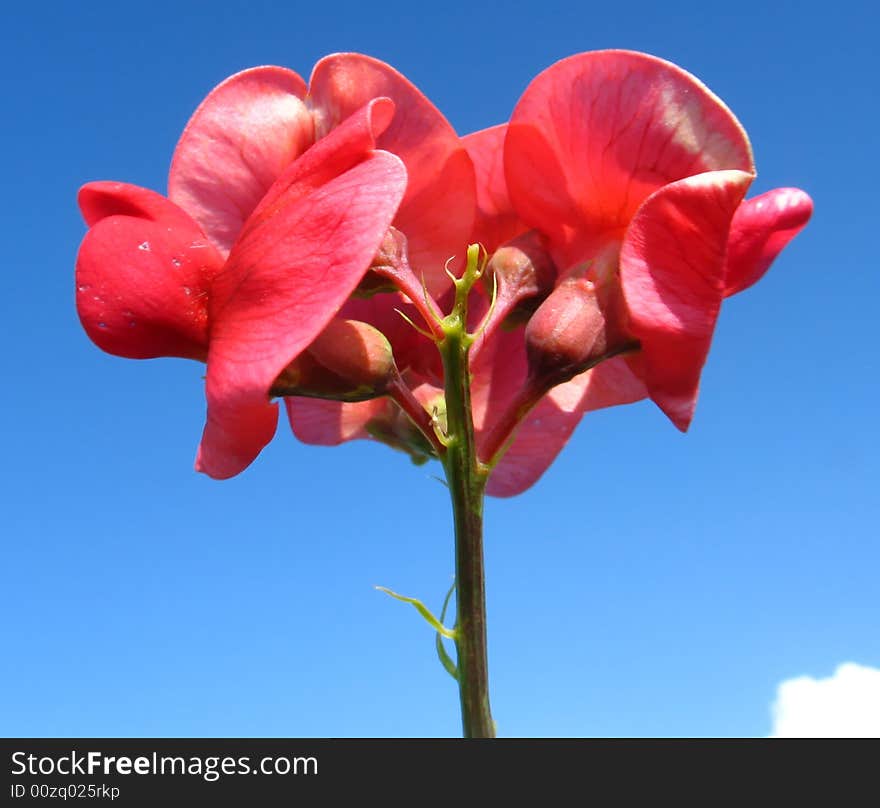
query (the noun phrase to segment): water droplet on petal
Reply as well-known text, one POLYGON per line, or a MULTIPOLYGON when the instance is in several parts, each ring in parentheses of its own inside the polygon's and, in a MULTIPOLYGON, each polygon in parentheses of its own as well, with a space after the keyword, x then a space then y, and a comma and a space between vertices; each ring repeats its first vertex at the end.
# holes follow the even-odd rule
POLYGON ((150 251, 150 247, 149 242, 145 241, 138 245, 138 249, 144 251, 150 251))
POLYGON ((98 327, 104 329, 108 328, 107 327, 107 324, 104 322, 102 321, 98 323, 98 327))
POLYGON ((84 292, 88 291, 91 287, 91 285, 89 284, 80 284, 82 285, 78 285, 77 290, 80 292, 84 292))
POLYGON ((186 296, 190 296, 192 293, 192 291, 190 287, 184 286, 183 291, 186 296))
POLYGON ((175 257, 176 258, 172 258, 172 262, 173 266, 180 268, 182 262, 177 258, 175 257))

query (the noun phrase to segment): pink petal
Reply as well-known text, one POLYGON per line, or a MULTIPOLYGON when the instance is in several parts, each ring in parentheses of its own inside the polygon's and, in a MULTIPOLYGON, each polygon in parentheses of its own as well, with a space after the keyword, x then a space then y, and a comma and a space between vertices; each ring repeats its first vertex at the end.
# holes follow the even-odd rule
POLYGON ((584 413, 618 405, 633 403, 648 397, 648 391, 643 382, 633 372, 627 356, 618 356, 602 363, 587 373, 588 380, 580 406, 584 413))
POLYGON ((285 402, 292 430, 297 438, 306 444, 333 446, 350 440, 371 438, 366 425, 374 419, 386 417, 392 404, 386 399, 375 399, 363 402, 352 403, 306 398, 285 398, 285 402))
POLYGON ((680 430, 686 430, 693 415, 701 371, 707 356, 723 293, 725 251, 732 218, 753 178, 751 174, 740 171, 718 171, 704 173, 666 186, 646 200, 628 228, 620 255, 620 278, 630 318, 629 330, 641 343, 640 361, 644 380, 652 398, 680 430))
POLYGON ((529 85, 511 116, 505 147, 505 168, 511 200, 524 221, 550 235, 556 246, 576 251, 575 241, 585 233, 599 234, 623 228, 648 196, 666 184, 702 172, 725 169, 753 170, 751 150, 742 127, 722 102, 694 77, 668 62, 644 54, 613 50, 586 53, 566 58, 544 71, 529 85))
POLYGON ((265 225, 267 221, 276 215, 279 209, 288 208, 293 201, 317 189, 357 165, 374 153, 378 137, 388 126, 394 115, 394 104, 389 98, 378 98, 372 100, 349 118, 329 135, 320 140, 296 161, 288 167, 264 195, 241 231, 237 244, 250 239, 249 232, 265 225))
POLYGON ((498 497, 511 497, 523 492, 536 483, 566 444, 582 416, 578 406, 582 390, 573 390, 573 395, 567 397, 568 388, 574 385, 574 381, 556 388, 541 400, 518 428, 515 439, 491 474, 487 486, 487 494, 498 497))
POLYGON ((115 215, 128 216, 173 225, 198 229, 198 226, 188 214, 167 198, 149 189, 125 183, 109 181, 100 181, 86 184, 80 189, 77 199, 82 215, 88 226, 92 226, 102 219, 115 215))
POLYGON ((244 227, 223 272, 214 281, 211 306, 212 327, 207 379, 208 418, 197 467, 212 476, 227 476, 238 472, 254 459, 271 435, 268 425, 268 390, 279 373, 321 332, 355 288, 369 266, 399 204, 406 185, 405 169, 399 159, 386 152, 373 150, 373 136, 387 120, 391 102, 379 100, 362 109, 293 164, 268 194, 244 227), (255 419, 260 421, 260 429, 251 428, 255 419))
POLYGON ((733 218, 728 247, 724 295, 729 296, 744 290, 759 280, 789 241, 802 230, 812 216, 813 202, 807 194, 797 188, 780 188, 765 193, 742 203, 733 218))
POLYGON ((318 136, 323 136, 363 105, 375 97, 389 97, 395 102, 396 112, 393 121, 377 141, 378 147, 398 155, 406 166, 408 178, 406 195, 393 224, 407 236, 410 262, 417 277, 424 275, 431 293, 438 294, 450 284, 443 270, 445 263, 452 255, 463 256, 473 227, 475 198, 473 166, 455 131, 433 104, 407 79, 387 64, 361 54, 343 53, 325 57, 315 67, 310 80, 310 97, 318 136))
POLYGON ((190 119, 177 145, 169 175, 169 197, 193 217, 219 250, 226 255, 237 237, 240 229, 265 193, 287 166, 310 146, 314 138, 312 119, 303 101, 306 89, 302 78, 292 71, 278 67, 257 67, 233 75, 211 91, 190 119))
MULTIPOLYGON (((360 439, 376 439, 389 442, 397 448, 405 448, 410 441, 424 442, 416 428, 402 410, 388 398, 377 399, 356 403, 347 403, 305 398, 286 398, 285 402, 292 430, 298 439, 309 444, 334 446, 346 441, 360 439)), ((442 393, 440 389, 430 384, 413 384, 411 388, 414 396, 429 413, 442 393)))
POLYGON ((212 395, 209 388, 207 420, 195 462, 195 468, 215 479, 228 479, 238 474, 249 466, 265 445, 270 442, 276 431, 279 407, 265 398, 239 396, 234 398, 212 395))
POLYGON ((478 454, 485 460, 486 441, 493 426, 513 403, 518 394, 522 393, 528 372, 525 349, 524 331, 522 327, 509 331, 499 328, 495 330, 490 339, 480 345, 481 350, 471 352, 472 402, 475 428, 477 432, 478 454))
POLYGON ((473 233, 470 238, 470 243, 481 243, 490 254, 499 246, 528 229, 518 216, 509 198, 504 172, 503 149, 507 125, 502 124, 467 135, 461 139, 474 166, 476 181, 476 214, 473 233))
POLYGON ((632 374, 622 356, 606 361, 595 368, 552 390, 537 405, 518 428, 513 442, 491 474, 486 492, 495 497, 510 497, 523 492, 536 483, 565 446, 585 412, 615 405, 631 403, 645 397, 647 393, 643 384, 632 374))
POLYGON ((147 189, 120 183, 94 183, 84 186, 78 197, 85 219, 93 225, 83 240, 76 263, 77 307, 84 329, 98 346, 109 353, 130 358, 173 356, 204 360, 207 353, 207 289, 211 278, 224 262, 193 221, 169 200, 147 189))

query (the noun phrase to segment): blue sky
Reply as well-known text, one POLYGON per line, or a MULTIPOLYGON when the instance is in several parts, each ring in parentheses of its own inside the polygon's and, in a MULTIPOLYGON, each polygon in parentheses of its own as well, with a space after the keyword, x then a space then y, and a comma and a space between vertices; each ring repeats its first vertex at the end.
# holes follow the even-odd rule
POLYGON ((418 12, 412 4, 151 3, 149 7, 101 2, 30 5, 15 12, 2 33, 5 177, 2 204, 7 294, 0 299, 4 379, 0 591, 0 734, 44 736, 361 736, 458 734, 457 693, 432 653, 433 636, 413 610, 372 590, 378 583, 438 605, 452 577, 450 509, 435 466, 416 467, 386 447, 359 442, 331 450, 302 446, 284 430, 246 474, 219 484, 191 470, 205 412, 200 366, 180 360, 134 362, 103 355, 80 330, 73 303, 73 260, 84 229, 75 204, 76 189, 90 179, 120 179, 163 191, 174 142, 197 103, 222 78, 249 65, 278 63, 307 74, 322 54, 359 50, 389 61, 418 84, 463 134, 505 120, 529 79, 559 58, 586 50, 620 46, 655 53, 692 71, 729 104, 751 136, 759 172, 753 193, 784 185, 804 187, 816 201, 816 216, 757 287, 725 304, 692 429, 683 437, 648 402, 590 415, 542 482, 516 499, 489 501, 486 514, 491 678, 494 715, 502 735, 767 735, 777 686, 793 676, 827 677, 844 661, 880 668, 878 489, 877 226, 875 10, 845 4, 828 11, 786 3, 451 3, 418 12))

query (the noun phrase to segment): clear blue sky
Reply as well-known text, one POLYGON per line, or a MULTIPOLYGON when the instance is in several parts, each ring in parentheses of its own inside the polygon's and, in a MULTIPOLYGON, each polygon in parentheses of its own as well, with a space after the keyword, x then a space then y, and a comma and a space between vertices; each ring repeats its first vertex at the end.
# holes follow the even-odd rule
POLYGON ((2 36, 4 295, 0 299, 3 356, 0 602, 0 735, 333 736, 459 734, 456 690, 433 656, 433 636, 413 610, 372 590, 379 583, 438 604, 452 577, 452 540, 448 502, 431 466, 418 468, 384 446, 360 443, 329 450, 299 445, 285 429, 246 474, 221 484, 191 470, 204 416, 202 367, 182 360, 128 361, 101 354, 80 330, 74 308, 73 258, 84 231, 74 200, 78 186, 93 179, 123 180, 162 190, 175 141, 198 101, 222 78, 249 65, 277 63, 307 74, 329 51, 358 50, 384 59, 411 77, 463 134, 505 120, 529 79, 561 56, 618 46, 655 53, 694 72, 728 103, 750 133, 760 174, 752 193, 783 185, 800 185, 815 198, 816 216, 758 286, 724 306, 693 427, 684 437, 648 402, 591 415, 540 484, 516 499, 491 501, 486 512, 491 669, 494 714, 503 735, 764 735, 770 731, 769 706, 780 681, 798 675, 826 676, 844 660, 880 668, 877 302, 880 298, 875 31, 880 21, 867 4, 735 3, 503 3, 381 4, 247 2, 122 4, 99 2, 26 4, 7 16, 2 36))

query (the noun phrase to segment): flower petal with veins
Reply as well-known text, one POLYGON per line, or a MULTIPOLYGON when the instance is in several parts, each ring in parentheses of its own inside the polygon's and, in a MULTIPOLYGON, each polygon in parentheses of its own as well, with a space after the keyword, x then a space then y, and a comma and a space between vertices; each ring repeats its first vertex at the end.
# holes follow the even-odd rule
POLYGON ((474 166, 476 183, 476 214, 473 233, 470 238, 470 243, 481 243, 490 255, 500 246, 528 229, 520 219, 509 198, 504 174, 503 149, 507 125, 503 124, 466 135, 461 139, 474 166))
POLYGON ((517 429, 512 443, 492 472, 487 485, 487 494, 498 497, 511 497, 523 492, 536 483, 556 458, 570 438, 585 412, 634 402, 647 397, 647 391, 641 381, 633 375, 623 357, 616 357, 551 390, 528 415, 517 429))
POLYGON ((290 163, 313 143, 314 129, 312 119, 303 101, 306 91, 305 83, 299 75, 285 68, 268 66, 249 69, 231 76, 211 91, 190 119, 177 145, 169 174, 169 197, 197 221, 214 244, 225 256, 238 236, 240 230, 263 196, 290 163))
POLYGON ((724 290, 725 255, 731 221, 753 178, 751 174, 741 171, 712 171, 666 185, 647 199, 636 214, 626 233, 620 256, 620 279, 629 315, 629 330, 642 346, 639 358, 649 394, 680 430, 687 430, 693 415, 701 371, 707 357, 724 290))
POLYGON ((744 131, 727 107, 698 80, 672 63, 644 54, 618 50, 584 53, 557 62, 533 80, 518 103, 511 118, 505 145, 505 170, 510 196, 518 213, 530 225, 549 235, 558 251, 572 250, 580 239, 625 227, 645 199, 665 184, 707 171, 733 169, 754 173, 751 149, 744 131))
POLYGON ((390 102, 382 98, 367 105, 326 136, 282 175, 244 227, 223 272, 214 279, 210 314, 212 321, 207 380, 208 418, 196 467, 214 477, 231 477, 249 464, 275 432, 276 408, 267 401, 273 380, 321 332, 356 287, 369 266, 403 196, 407 177, 401 160, 387 152, 374 150, 375 136, 389 120, 390 102))
POLYGON ((390 66, 376 59, 356 53, 341 53, 328 56, 317 63, 310 79, 309 102, 316 120, 316 137, 322 137, 374 97, 389 97, 395 102, 395 118, 377 141, 377 147, 398 155, 406 167, 409 181, 404 199, 393 224, 407 236, 410 263, 417 277, 424 276, 432 293, 438 295, 450 285, 444 270, 445 262, 454 255, 462 256, 473 226, 475 199, 473 166, 457 134, 439 110, 409 81, 390 66))

